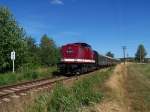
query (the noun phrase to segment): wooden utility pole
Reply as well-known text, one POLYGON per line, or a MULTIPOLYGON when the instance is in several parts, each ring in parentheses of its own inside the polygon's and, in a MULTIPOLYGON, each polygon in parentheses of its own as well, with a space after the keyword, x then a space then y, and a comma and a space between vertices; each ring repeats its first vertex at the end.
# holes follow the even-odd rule
POLYGON ((124 58, 124 65, 126 61, 126 46, 122 46, 124 58))

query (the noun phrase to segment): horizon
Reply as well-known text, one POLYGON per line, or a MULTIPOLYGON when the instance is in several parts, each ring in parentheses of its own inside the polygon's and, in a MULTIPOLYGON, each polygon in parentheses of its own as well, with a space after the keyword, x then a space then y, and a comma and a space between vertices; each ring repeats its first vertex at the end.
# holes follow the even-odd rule
POLYGON ((149 22, 150 16, 150 1, 146 0, 100 0, 102 1, 96 0, 92 1, 82 0, 83 1, 75 0, 47 0, 43 1, 29 0, 24 1, 16 0, 17 1, 0 0, 0 5, 8 7, 14 16, 16 20, 25 30, 27 34, 35 39, 38 44, 42 35, 46 34, 50 37, 52 37, 58 46, 61 46, 68 43, 84 42, 92 46, 92 48, 102 54, 106 54, 109 50, 110 51, 115 54, 115 58, 122 58, 123 56, 122 46, 127 46, 127 53, 129 57, 133 57, 136 52, 137 48, 139 44, 144 44, 145 48, 148 53, 147 57, 150 57, 150 43, 149 45, 150 37, 150 20, 149 22))

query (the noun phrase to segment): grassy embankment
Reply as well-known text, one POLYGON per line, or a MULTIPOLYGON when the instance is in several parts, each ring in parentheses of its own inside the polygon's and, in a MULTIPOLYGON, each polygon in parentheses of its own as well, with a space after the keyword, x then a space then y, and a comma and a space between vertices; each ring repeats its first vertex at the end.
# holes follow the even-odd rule
POLYGON ((128 73, 125 83, 125 88, 127 91, 127 98, 128 98, 130 103, 129 104, 130 107, 132 112, 150 112, 150 64, 142 64, 144 65, 140 64, 142 65, 129 65, 128 68, 128 73))
POLYGON ((14 73, 10 72, 2 74, 0 74, 0 86, 14 84, 26 81, 29 81, 42 78, 46 77, 50 77, 52 76, 52 72, 56 71, 57 68, 55 67, 45 67, 47 68, 41 67, 35 67, 37 68, 29 69, 27 68, 21 69, 14 73))
POLYGON ((76 112, 81 111, 81 108, 85 106, 88 106, 94 103, 100 102, 103 98, 103 92, 101 91, 101 87, 104 82, 112 73, 113 69, 111 67, 111 69, 101 72, 99 71, 92 73, 93 75, 87 77, 81 80, 76 81, 71 87, 66 87, 65 85, 58 83, 60 84, 57 84, 52 93, 44 93, 37 97, 33 103, 28 106, 27 107, 26 112, 76 112))

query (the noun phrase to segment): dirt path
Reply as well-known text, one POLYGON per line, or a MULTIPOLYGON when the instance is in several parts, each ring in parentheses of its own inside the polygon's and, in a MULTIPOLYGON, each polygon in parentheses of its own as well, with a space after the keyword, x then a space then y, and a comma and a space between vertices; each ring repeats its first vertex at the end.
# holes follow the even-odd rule
POLYGON ((124 79, 127 74, 126 66, 122 64, 119 64, 115 69, 113 74, 110 78, 104 85, 106 87, 104 87, 107 92, 106 93, 108 97, 105 97, 104 101, 100 104, 96 106, 97 110, 97 112, 130 112, 130 110, 128 106, 127 99, 125 97, 125 91, 123 85, 124 79))

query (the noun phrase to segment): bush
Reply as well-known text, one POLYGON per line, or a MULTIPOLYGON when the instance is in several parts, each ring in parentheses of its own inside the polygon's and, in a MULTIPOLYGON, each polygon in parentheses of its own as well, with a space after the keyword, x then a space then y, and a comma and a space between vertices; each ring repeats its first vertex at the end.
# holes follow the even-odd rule
POLYGON ((28 80, 37 79, 38 77, 38 73, 34 71, 26 71, 28 72, 24 73, 24 78, 28 80))
POLYGON ((29 109, 28 107, 26 111, 29 112, 47 112, 47 107, 49 100, 50 95, 48 92, 47 94, 41 95, 37 98, 35 100, 35 105, 32 105, 29 109))
POLYGON ((100 101, 103 95, 99 92, 97 92, 92 88, 94 88, 94 84, 96 84, 92 81, 87 79, 85 80, 84 80, 75 84, 75 86, 73 88, 74 95, 77 99, 78 100, 79 100, 81 106, 84 105, 88 105, 92 102, 96 102, 100 101))
POLYGON ((62 84, 58 84, 54 90, 51 98, 52 98, 49 105, 48 110, 48 111, 53 112, 77 112, 78 108, 78 102, 71 92, 70 89, 65 88, 62 84))
POLYGON ((0 85, 4 85, 8 83, 6 82, 4 77, 2 76, 0 76, 0 85))
POLYGON ((13 83, 17 81, 17 77, 12 73, 7 73, 9 74, 0 75, 0 85, 5 85, 11 83, 13 83))
POLYGON ((55 70, 56 72, 56 67, 52 67, 46 68, 41 67, 35 68, 33 66, 33 69, 29 69, 28 67, 25 67, 21 69, 20 67, 20 71, 14 72, 16 73, 9 72, 4 74, 0 74, 0 86, 3 85, 7 85, 19 83, 25 81, 29 81, 37 79, 39 79, 48 77, 52 77, 52 74, 55 70))

